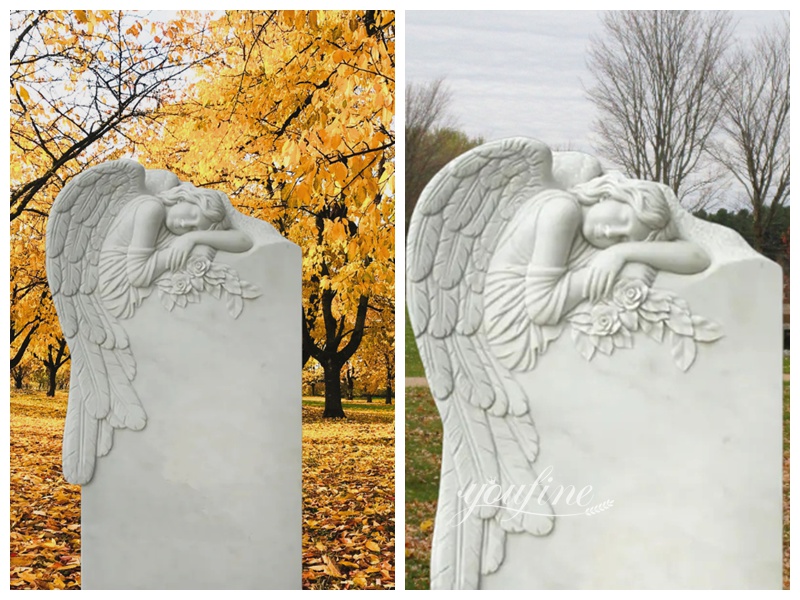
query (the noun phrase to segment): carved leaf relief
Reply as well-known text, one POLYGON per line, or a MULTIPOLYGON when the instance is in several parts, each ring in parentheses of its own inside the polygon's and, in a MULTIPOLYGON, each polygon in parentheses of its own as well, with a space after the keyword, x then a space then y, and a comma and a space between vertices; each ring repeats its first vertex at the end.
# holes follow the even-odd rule
POLYGON ((650 288, 643 281, 630 279, 617 281, 610 298, 591 305, 585 303, 576 308, 567 318, 571 326, 573 343, 582 357, 590 361, 597 351, 610 356, 616 349, 633 347, 634 334, 641 331, 659 343, 663 343, 665 327, 670 331, 671 354, 677 367, 686 372, 693 364, 697 355, 697 342, 710 343, 724 337, 720 325, 702 316, 692 315, 686 302, 672 293, 650 288))
POLYGON ((228 314, 235 319, 241 314, 244 305, 243 300, 258 298, 262 294, 259 288, 251 283, 240 279, 237 272, 230 266, 209 261, 206 257, 196 256, 189 259, 185 268, 176 272, 166 273, 155 281, 161 303, 170 312, 176 307, 183 308, 192 303, 199 303, 203 294, 208 294, 217 299, 225 298, 228 314))

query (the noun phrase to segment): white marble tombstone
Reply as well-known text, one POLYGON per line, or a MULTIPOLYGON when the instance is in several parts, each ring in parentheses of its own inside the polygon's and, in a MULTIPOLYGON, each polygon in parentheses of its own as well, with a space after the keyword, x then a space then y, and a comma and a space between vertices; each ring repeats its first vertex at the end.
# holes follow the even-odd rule
POLYGON ((222 192, 199 189, 164 171, 147 171, 134 161, 120 160, 89 169, 68 184, 54 203, 47 230, 47 275, 72 357, 71 385, 64 440, 64 473, 69 482, 82 484, 82 589, 298 589, 301 584, 301 252, 267 224, 237 213, 222 192))
POLYGON ((443 589, 780 589, 782 585, 782 456, 781 269, 752 250, 736 232, 696 219, 681 208, 667 187, 603 173, 597 159, 576 153, 553 154, 539 141, 517 138, 484 145, 453 161, 427 186, 415 210, 408 233, 408 307, 421 355, 444 428, 442 472, 431 560, 431 587, 443 589))

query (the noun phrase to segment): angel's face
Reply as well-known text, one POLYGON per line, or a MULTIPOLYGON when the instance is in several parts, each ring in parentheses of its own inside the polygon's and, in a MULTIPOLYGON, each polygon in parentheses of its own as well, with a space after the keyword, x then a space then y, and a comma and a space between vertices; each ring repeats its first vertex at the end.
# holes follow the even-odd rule
POLYGON ((168 230, 176 235, 182 235, 191 231, 202 230, 206 230, 210 228, 212 223, 202 212, 198 206, 189 202, 180 202, 168 208, 166 216, 165 224, 168 230))
POLYGON ((593 246, 603 249, 622 242, 645 240, 651 232, 650 228, 641 222, 637 217, 632 207, 626 203, 611 199, 606 199, 591 206, 585 213, 582 229, 583 237, 593 246))

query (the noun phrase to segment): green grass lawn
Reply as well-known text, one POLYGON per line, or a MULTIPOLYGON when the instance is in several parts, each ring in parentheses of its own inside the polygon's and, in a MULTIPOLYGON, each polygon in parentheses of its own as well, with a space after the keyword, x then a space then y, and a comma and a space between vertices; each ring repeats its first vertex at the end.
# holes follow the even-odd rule
POLYGON ((427 388, 408 388, 406 392, 406 449, 405 472, 406 496, 406 589, 429 589, 429 566, 434 517, 438 491, 442 435, 442 425, 432 397, 427 388))
POLYGON ((406 310, 405 331, 405 377, 425 377, 424 369, 422 365, 409 317, 406 310))
MULTIPOLYGON (((783 577, 784 589, 790 589, 790 565, 789 561, 790 557, 790 381, 784 381, 784 393, 783 397, 784 419, 784 426, 783 437, 784 443, 783 466, 783 555, 784 560, 783 577)), ((786 356, 784 360, 785 373, 789 373, 789 360, 786 356)))

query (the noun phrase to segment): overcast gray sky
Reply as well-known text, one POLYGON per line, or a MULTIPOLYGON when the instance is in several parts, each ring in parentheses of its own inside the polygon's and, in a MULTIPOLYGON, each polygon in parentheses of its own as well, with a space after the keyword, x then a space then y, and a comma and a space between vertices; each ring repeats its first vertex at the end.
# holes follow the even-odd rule
MULTIPOLYGON (((443 77, 452 93, 451 112, 460 128, 472 136, 482 136, 487 140, 513 136, 526 136, 541 139, 553 147, 591 151, 591 123, 595 117, 594 108, 585 97, 584 86, 591 86, 592 78, 585 66, 586 52, 591 35, 603 35, 599 11, 405 11, 406 82, 421 82, 443 77)), ((734 11, 737 37, 749 38, 761 27, 778 22, 779 14, 775 11, 734 11)))

